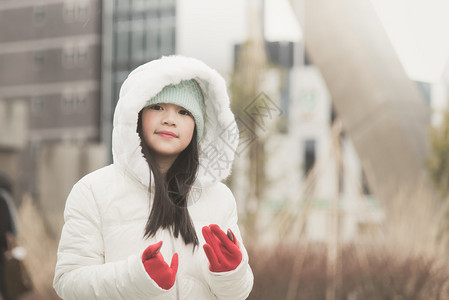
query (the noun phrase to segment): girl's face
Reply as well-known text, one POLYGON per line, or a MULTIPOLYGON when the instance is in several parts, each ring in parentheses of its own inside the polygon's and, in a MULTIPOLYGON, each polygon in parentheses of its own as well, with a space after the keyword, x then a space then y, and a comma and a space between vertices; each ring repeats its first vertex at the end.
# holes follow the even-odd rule
POLYGON ((143 135, 146 143, 149 147, 156 161, 160 158, 167 159, 175 159, 189 144, 193 136, 195 124, 193 116, 187 110, 180 106, 169 103, 154 104, 144 109, 142 115, 142 125, 143 135))

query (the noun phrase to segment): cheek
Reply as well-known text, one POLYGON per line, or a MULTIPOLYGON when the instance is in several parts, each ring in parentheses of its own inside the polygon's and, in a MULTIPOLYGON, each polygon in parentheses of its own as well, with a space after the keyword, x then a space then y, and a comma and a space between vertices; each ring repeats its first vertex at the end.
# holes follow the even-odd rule
POLYGON ((154 129, 153 122, 154 118, 151 117, 151 111, 145 111, 142 116, 142 129, 145 139, 147 139, 147 136, 151 134, 154 129))
POLYGON ((185 133, 189 135, 190 137, 193 136, 194 128, 195 128, 195 124, 193 119, 189 119, 191 120, 188 120, 184 126, 185 130, 185 133))

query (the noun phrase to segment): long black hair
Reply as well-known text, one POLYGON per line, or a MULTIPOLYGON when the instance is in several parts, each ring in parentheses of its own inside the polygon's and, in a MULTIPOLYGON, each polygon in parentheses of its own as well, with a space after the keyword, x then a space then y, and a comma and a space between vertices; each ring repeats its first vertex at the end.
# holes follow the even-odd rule
MULTIPOLYGON (((196 126, 190 143, 178 156, 166 174, 165 179, 161 173, 156 162, 150 154, 150 149, 144 139, 142 124, 143 108, 138 115, 138 119, 137 132, 141 140, 141 150, 153 175, 155 189, 152 207, 146 224, 144 237, 153 237, 160 228, 172 230, 175 237, 181 235, 186 245, 192 243, 195 247, 199 245, 198 238, 195 231, 194 226, 187 208, 188 196, 197 174, 199 166, 199 158, 197 141, 196 126)), ((152 184, 150 175, 149 189, 151 201, 151 188, 152 184)))

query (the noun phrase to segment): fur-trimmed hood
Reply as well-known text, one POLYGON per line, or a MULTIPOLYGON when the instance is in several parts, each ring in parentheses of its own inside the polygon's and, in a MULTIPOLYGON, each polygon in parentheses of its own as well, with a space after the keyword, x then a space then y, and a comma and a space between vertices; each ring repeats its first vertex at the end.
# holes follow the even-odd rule
POLYGON ((204 134, 199 145, 200 157, 200 169, 194 186, 200 187, 208 186, 224 179, 230 174, 239 135, 233 114, 230 109, 230 103, 225 81, 220 74, 199 60, 182 56, 174 55, 154 60, 140 66, 131 72, 121 87, 119 99, 114 115, 112 148, 114 164, 121 168, 145 185, 149 185, 150 172, 147 164, 141 152, 140 139, 136 130, 139 111, 145 106, 146 102, 160 92, 165 86, 178 83, 183 80, 195 79, 200 86, 204 95, 204 134))

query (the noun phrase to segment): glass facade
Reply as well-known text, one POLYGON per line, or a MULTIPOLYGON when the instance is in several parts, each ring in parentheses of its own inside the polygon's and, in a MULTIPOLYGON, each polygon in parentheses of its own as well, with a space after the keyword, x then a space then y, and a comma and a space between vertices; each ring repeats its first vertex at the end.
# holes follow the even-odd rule
POLYGON ((118 93, 121 85, 129 72, 139 65, 164 55, 174 54, 176 51, 176 1, 172 0, 165 1, 159 0, 139 0, 125 1, 115 0, 113 5, 112 26, 111 30, 113 47, 111 67, 113 105, 115 105, 118 99, 118 93))
MULTIPOLYGON (((112 126, 114 112, 119 96, 120 87, 128 75, 133 69, 142 64, 165 55, 176 54, 176 0, 130 0, 124 1, 118 0, 102 1, 102 13, 103 19, 102 32, 102 91, 101 95, 102 103, 102 129, 101 140, 109 150, 111 146, 112 126)), ((112 160, 112 153, 108 159, 112 160)))

